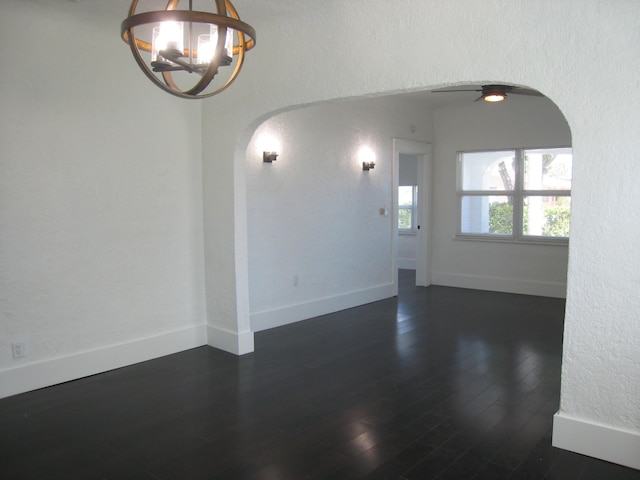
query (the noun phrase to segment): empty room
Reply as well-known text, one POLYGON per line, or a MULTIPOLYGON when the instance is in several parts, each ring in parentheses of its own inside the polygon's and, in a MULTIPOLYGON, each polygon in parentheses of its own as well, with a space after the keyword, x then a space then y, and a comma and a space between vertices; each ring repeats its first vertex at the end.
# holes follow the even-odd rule
POLYGON ((527 1, 288 2, 283 0, 189 1, 7 0, 1 18, 3 79, 0 85, 0 383, 0 478, 273 478, 640 478, 640 263, 638 98, 640 5, 632 0, 567 0, 533 5, 527 1), (165 16, 182 27, 183 46, 156 48, 165 16), (238 76, 210 97, 196 99, 198 92, 228 73, 238 76), (399 168, 404 154, 416 157, 417 166, 408 181, 399 168), (201 59, 208 40, 222 56, 201 59), (193 90, 183 90, 182 79, 197 79, 193 90), (413 241, 409 264, 405 246, 413 241))

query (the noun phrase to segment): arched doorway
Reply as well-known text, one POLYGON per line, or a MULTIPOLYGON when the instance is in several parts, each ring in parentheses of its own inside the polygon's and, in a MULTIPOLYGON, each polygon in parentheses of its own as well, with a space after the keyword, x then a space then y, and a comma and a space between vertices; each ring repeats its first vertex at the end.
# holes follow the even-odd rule
POLYGON ((499 106, 474 102, 477 93, 465 94, 448 101, 427 91, 313 106, 277 114, 260 124, 248 145, 246 158, 247 184, 249 282, 252 330, 257 331, 385 298, 398 293, 395 269, 396 187, 398 145, 408 149, 433 143, 433 167, 423 169, 421 175, 431 191, 423 195, 422 224, 426 226, 430 245, 420 250, 422 271, 418 271, 418 285, 433 284, 562 297, 566 289, 567 247, 520 244, 503 249, 505 243, 465 242, 456 239, 456 151, 468 149, 494 149, 508 146, 566 146, 571 140, 570 130, 557 106, 544 97, 513 97, 499 106), (276 162, 262 162, 259 142, 264 135, 276 137, 282 148, 276 162), (375 168, 364 172, 357 152, 364 145, 376 152, 375 168))

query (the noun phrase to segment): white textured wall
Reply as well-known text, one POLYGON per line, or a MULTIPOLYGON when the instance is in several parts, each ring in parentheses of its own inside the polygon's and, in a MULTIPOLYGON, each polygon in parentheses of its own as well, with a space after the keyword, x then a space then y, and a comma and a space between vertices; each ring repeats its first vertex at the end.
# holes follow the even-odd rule
POLYGON ((640 233, 637 206, 640 201, 639 176, 640 126, 640 62, 634 45, 640 44, 640 4, 634 0, 563 0, 532 3, 527 0, 463 0, 452 2, 408 0, 399 7, 395 2, 334 0, 327 2, 297 2, 280 11, 278 1, 262 5, 252 18, 249 4, 244 17, 258 29, 258 44, 236 84, 225 95, 205 103, 204 119, 205 215, 209 322, 240 332, 248 323, 248 274, 246 224, 245 148, 255 125, 271 111, 317 101, 423 88, 461 82, 501 82, 526 85, 542 91, 558 105, 571 127, 575 157, 571 245, 569 255, 568 290, 562 382, 561 415, 576 417, 579 422, 596 422, 614 429, 629 429, 637 440, 640 429, 640 369, 637 364, 640 356, 640 249, 636 248, 640 233), (234 213, 220 207, 220 201, 234 198, 234 213), (594 94, 604 87, 610 95, 594 94))
MULTIPOLYGON (((0 63, 4 64, 0 86, 0 377, 0 396, 21 389, 12 383, 16 379, 28 388, 64 379, 66 375, 95 373, 85 357, 75 360, 78 369, 32 380, 18 367, 41 366, 46 362, 190 328, 205 323, 202 258, 200 105, 172 98, 151 85, 135 65, 127 46, 118 37, 118 20, 97 19, 85 4, 70 2, 34 2, 4 1, 0 18, 0 63), (13 361, 10 343, 25 342, 28 357, 13 361)), ((113 352, 101 368, 120 366, 121 359, 113 352)), ((142 347, 132 356, 139 359, 150 355, 142 347)))
POLYGON ((566 246, 512 244, 455 240, 457 224, 456 168, 458 151, 465 150, 567 146, 571 146, 571 133, 564 117, 552 102, 545 98, 511 95, 505 102, 498 104, 477 102, 436 110, 434 116, 434 166, 432 244, 432 282, 436 284, 541 295, 565 297, 568 251, 566 246))
POLYGON ((409 99, 402 101, 393 98, 377 98, 310 107, 280 114, 270 119, 257 129, 247 150, 246 160, 248 215, 249 295, 252 314, 344 295, 349 293, 393 284, 391 268, 392 215, 381 216, 380 208, 392 209, 392 137, 401 137, 429 141, 431 137, 431 111, 409 99), (262 162, 261 138, 267 134, 277 138, 282 146, 278 160, 270 165, 262 162), (376 167, 366 173, 358 156, 359 148, 367 146, 376 153, 376 167))

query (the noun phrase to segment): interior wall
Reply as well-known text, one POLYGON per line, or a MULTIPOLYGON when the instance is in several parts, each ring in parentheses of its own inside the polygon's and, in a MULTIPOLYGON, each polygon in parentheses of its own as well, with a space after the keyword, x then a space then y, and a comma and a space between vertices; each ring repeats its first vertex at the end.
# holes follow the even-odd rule
POLYGON ((507 100, 498 104, 475 102, 439 109, 434 112, 434 161, 432 245, 432 280, 434 284, 546 296, 565 297, 568 262, 568 246, 538 245, 459 240, 455 239, 457 224, 456 168, 458 150, 493 150, 522 147, 526 148, 571 146, 571 134, 568 124, 559 109, 549 99, 511 94, 507 100))
POLYGON ((0 396, 44 386, 205 343, 201 188, 201 105, 168 96, 152 85, 135 64, 128 48, 118 36, 118 20, 97 19, 85 2, 29 2, 15 1, 4 2, 0 25, 0 61, 4 66, 0 97, 0 396), (12 358, 13 342, 24 343, 26 357, 12 358))
POLYGON ((259 330, 392 296, 391 246, 392 240, 392 137, 400 137, 430 140, 432 127, 430 110, 408 99, 377 98, 309 107, 275 115, 257 129, 247 149, 246 160, 249 279, 252 330, 259 330), (281 145, 278 160, 270 164, 262 162, 261 142, 265 135, 275 137, 281 145), (371 148, 376 156, 375 169, 363 171, 359 150, 363 147, 371 148), (380 209, 387 210, 387 216, 381 214, 380 209))

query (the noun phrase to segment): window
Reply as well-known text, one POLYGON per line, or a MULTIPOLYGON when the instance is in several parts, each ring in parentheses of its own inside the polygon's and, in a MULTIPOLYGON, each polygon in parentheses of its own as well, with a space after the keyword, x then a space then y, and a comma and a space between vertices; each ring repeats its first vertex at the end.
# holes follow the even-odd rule
POLYGON ((458 157, 458 238, 500 240, 504 241, 546 243, 564 243, 568 242, 570 223, 572 156, 571 148, 547 148, 543 149, 521 149, 475 152, 459 152, 458 157))
POLYGON ((398 228, 400 233, 414 233, 417 228, 417 195, 418 187, 415 185, 411 185, 407 186, 398 186, 398 228))

